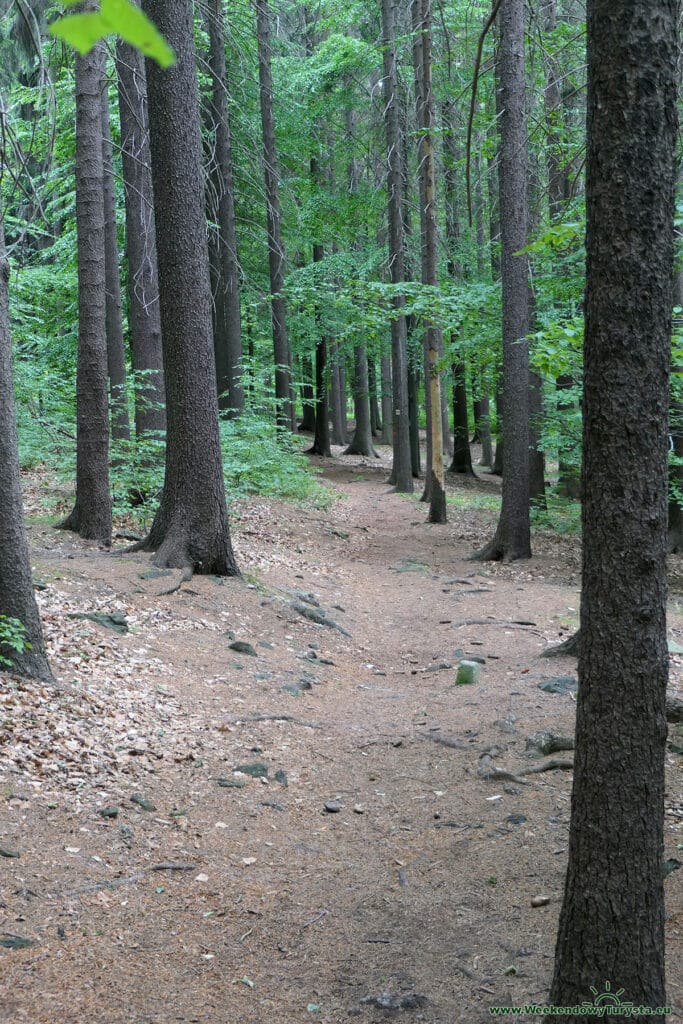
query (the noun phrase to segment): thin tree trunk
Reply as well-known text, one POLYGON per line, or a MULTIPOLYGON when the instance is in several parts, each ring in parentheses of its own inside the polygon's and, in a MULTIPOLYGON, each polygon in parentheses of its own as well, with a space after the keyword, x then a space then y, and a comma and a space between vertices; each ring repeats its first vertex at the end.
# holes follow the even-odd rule
MULTIPOLYGON (((422 282, 433 287, 438 284, 437 269, 437 213, 436 206, 431 45, 431 0, 413 0, 413 24, 416 31, 414 53, 418 107, 418 125, 420 130, 419 163, 422 203, 422 282)), ((428 459, 426 492, 429 502, 428 522, 445 523, 447 518, 444 476, 444 452, 441 411, 441 390, 438 363, 443 350, 443 343, 440 326, 434 321, 427 323, 424 334, 425 354, 425 377, 429 390, 428 417, 428 436, 431 441, 428 459)))
POLYGON ((232 549, 228 523, 219 432, 207 240, 202 181, 202 158, 192 1, 188 0, 144 0, 143 8, 175 50, 178 63, 164 71, 151 61, 148 65, 149 109, 166 393, 168 397, 168 421, 165 480, 160 505, 142 549, 155 551, 154 564, 207 574, 239 576, 232 549))
POLYGON ((368 356, 368 396, 370 408, 371 431, 373 436, 378 436, 381 432, 381 421, 379 407, 379 399, 377 385, 376 365, 373 359, 368 356))
POLYGON ((332 421, 332 444, 345 446, 348 442, 348 434, 346 418, 346 399, 345 378, 343 362, 343 353, 335 341, 331 347, 330 359, 331 363, 331 379, 330 410, 332 421))
POLYGON ((101 102, 103 171, 104 237, 105 263, 106 310, 105 315, 108 371, 110 390, 110 404, 111 432, 114 439, 130 440, 130 425, 126 373, 126 358, 123 332, 117 232, 116 204, 110 120, 108 78, 104 73, 102 83, 101 102))
POLYGON ((263 137, 263 153, 266 196, 268 243, 272 322, 275 369, 275 391, 278 404, 278 423, 285 429, 295 429, 293 404, 291 398, 291 356, 286 327, 286 305, 283 292, 285 271, 285 251, 281 233, 281 215, 279 195, 279 173, 273 113, 273 91, 271 65, 270 16, 268 0, 255 0, 257 23, 261 117, 263 137))
POLYGON ((502 504, 498 526, 493 540, 475 556, 481 560, 513 560, 531 557, 529 506, 529 363, 528 359, 529 301, 527 258, 521 251, 525 248, 527 235, 527 155, 524 50, 524 0, 506 0, 500 10, 500 50, 499 55, 501 127, 500 165, 501 267, 503 314, 503 404, 504 438, 502 504))
MULTIPOLYGON (((405 281, 405 248, 403 198, 402 146, 396 61, 395 24, 396 0, 381 0, 384 86, 384 110, 388 165, 387 178, 389 242, 389 271, 391 283, 399 285, 405 281)), ((404 313, 405 297, 397 294, 392 300, 394 314, 391 321, 391 366, 393 397, 392 428, 393 467, 390 480, 398 492, 409 493, 413 491, 413 471, 414 455, 412 451, 410 435, 407 342, 407 325, 404 313)))
POLYGON ((465 365, 462 361, 453 365, 452 371, 453 375, 454 436, 453 456, 449 471, 460 474, 475 475, 473 470, 470 450, 466 382, 466 370, 465 365))
MULTIPOLYGON (((320 323, 319 313, 316 309, 316 321, 319 332, 319 336, 316 341, 315 358, 315 393, 316 397, 315 408, 314 439, 312 447, 307 451, 311 454, 315 454, 325 457, 331 457, 328 391, 327 377, 328 373, 327 363, 328 349, 327 339, 320 323)), ((313 246, 313 262, 321 262, 324 257, 324 246, 316 242, 313 246)), ((310 163, 312 180, 317 180, 318 174, 317 161, 313 158, 310 163)))
POLYGON ((48 680, 51 675, 45 652, 41 623, 32 585, 31 566, 24 521, 16 426, 9 311, 9 288, 10 268, 6 253, 2 209, 0 204, 0 628, 4 618, 18 619, 25 630, 24 639, 28 642, 20 653, 0 644, 0 656, 11 662, 11 671, 21 675, 48 680))
POLYGON ((164 432, 166 427, 165 394, 158 289, 156 239, 147 107, 147 91, 144 58, 133 46, 118 40, 116 52, 123 177, 125 197, 131 360, 135 375, 135 420, 136 436, 139 440, 148 432, 164 432))
POLYGON ((389 355, 382 355, 381 360, 381 408, 382 426, 381 443, 389 446, 392 442, 392 390, 391 361, 389 355))
MULTIPOLYGON (((628 3, 588 0, 587 209, 583 425, 582 516, 583 538, 579 679, 568 865, 549 1002, 559 1006, 582 1004, 593 986, 618 985, 629 1005, 665 1008, 663 849, 668 658, 666 620, 666 556, 668 413, 678 104, 679 10, 678 0, 634 0, 628 3)), ((637 1012, 630 1019, 653 1019, 637 1012)))
POLYGON ((301 387, 302 408, 303 412, 302 419, 298 427, 299 432, 314 432, 316 423, 315 410, 316 410, 315 399, 314 385, 312 381, 313 375, 312 362, 310 356, 303 356, 301 362, 301 368, 303 381, 301 387))
POLYGON ((493 463, 493 455, 490 424, 490 400, 488 394, 475 403, 475 422, 480 441, 482 448, 482 456, 479 464, 492 468, 493 463))
POLYGON ((109 489, 109 418, 108 414, 104 224, 101 96, 104 49, 98 43, 87 55, 75 57, 76 107, 76 214, 78 245, 78 282, 79 316, 76 407, 77 425, 76 501, 73 510, 61 524, 61 528, 77 532, 84 538, 110 546, 112 531, 112 510, 109 489))
POLYGON ((214 148, 210 158, 209 173, 214 198, 217 235, 214 245, 215 252, 213 321, 215 354, 219 408, 228 410, 230 416, 238 416, 244 408, 244 392, 241 376, 242 347, 240 297, 240 272, 236 233, 231 135, 225 49, 225 36, 223 0, 208 0, 206 15, 209 39, 209 71, 211 82, 210 116, 214 148))

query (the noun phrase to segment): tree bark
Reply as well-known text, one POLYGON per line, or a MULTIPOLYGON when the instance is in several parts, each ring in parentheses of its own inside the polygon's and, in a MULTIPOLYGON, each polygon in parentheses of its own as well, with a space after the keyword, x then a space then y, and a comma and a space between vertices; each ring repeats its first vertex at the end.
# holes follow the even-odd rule
MULTIPOLYGON (((327 339, 321 324, 318 310, 316 310, 316 320, 320 333, 316 341, 315 358, 315 390, 314 439, 312 447, 307 451, 311 454, 315 454, 325 457, 331 457, 330 438, 330 422, 327 379, 328 375, 328 346, 327 339)), ((324 257, 324 246, 316 242, 313 246, 313 262, 321 262, 324 257)), ((318 176, 317 161, 313 158, 310 163, 312 180, 316 181, 318 176)))
POLYGON ((159 302, 156 242, 147 103, 147 89, 144 58, 133 46, 118 40, 116 51, 116 62, 118 83, 122 162, 125 202, 131 360, 135 376, 135 427, 138 440, 151 432, 164 432, 166 427, 165 395, 159 302))
POLYGON ((209 174, 215 207, 216 233, 213 244, 212 276, 214 288, 213 322, 214 326, 214 341, 219 408, 226 410, 231 417, 239 416, 244 407, 244 392, 241 376, 242 346, 240 300, 240 270, 237 246, 235 215, 231 135, 225 49, 225 36, 223 0, 209 0, 206 15, 209 40, 209 71, 211 83, 210 114, 214 147, 210 157, 209 174))
POLYGON ((59 527, 77 532, 84 538, 110 546, 112 531, 112 512, 109 488, 109 416, 108 412, 104 224, 102 140, 101 94, 104 50, 102 44, 97 44, 87 55, 75 57, 76 109, 76 214, 78 245, 78 285, 79 319, 77 373, 77 453, 75 506, 59 527))
POLYGON ((3 617, 18 619, 24 627, 27 646, 18 653, 0 644, 0 656, 11 662, 11 671, 20 675, 49 680, 51 675, 44 647, 41 623, 32 585, 31 566, 24 521, 16 426, 9 313, 9 286, 10 268, 6 253, 1 204, 0 207, 0 627, 3 617))
POLYGON ((275 370, 275 391, 278 404, 278 422, 283 429, 294 429, 294 412, 291 397, 291 356, 286 327, 286 305, 283 292, 286 255, 281 233, 281 213, 279 195, 279 164, 276 144, 273 111, 273 91, 271 65, 270 16, 268 0, 255 0, 257 20, 257 32, 261 115, 263 138, 263 155, 266 198, 269 266, 271 293, 271 304, 275 370))
POLYGON ((453 381, 454 435, 453 456, 449 472, 475 476, 472 464, 469 440, 469 432, 465 364, 461 361, 452 366, 453 381))
POLYGON ((354 454, 378 457, 374 447, 371 419, 369 388, 368 363, 365 345, 356 345, 354 349, 354 374, 353 391, 355 422, 354 435, 344 454, 354 454))
MULTIPOLYGON (((422 202, 422 283, 434 287, 438 285, 437 266, 437 212, 436 205, 431 44, 431 0, 413 0, 413 24, 416 30, 414 53, 418 107, 418 126, 420 131, 419 162, 422 202)), ((429 389, 428 422, 428 433, 431 440, 431 462, 428 461, 426 491, 429 502, 428 522, 445 523, 447 519, 444 474, 444 444, 442 427, 440 374, 438 365, 443 349, 443 342, 440 325, 432 321, 426 324, 424 335, 426 369, 425 374, 429 389)))
POLYGON ((391 445, 392 441, 392 388, 391 365, 390 356, 383 354, 381 358, 381 418, 382 426, 381 443, 385 445, 391 445))
MULTIPOLYGON (((403 201, 403 183, 401 130, 396 59, 395 22, 396 0, 381 0, 384 88, 384 111, 387 146, 387 172, 389 251, 389 273, 392 284, 402 284, 405 280, 405 247, 403 201)), ((408 385, 407 326, 404 313, 405 297, 399 294, 392 299, 393 313, 391 324, 391 363, 393 406, 392 413, 392 434, 393 466, 390 480, 398 492, 409 493, 413 492, 413 469, 411 455, 408 385)))
POLYGON ((336 445, 346 445, 348 441, 348 433, 346 411, 346 389, 344 361, 344 354, 335 341, 332 345, 330 353, 331 371, 330 411, 332 422, 332 443, 336 445))
POLYGON ((192 1, 188 0, 144 0, 143 8, 175 50, 178 63, 164 71, 151 61, 147 64, 152 165, 159 269, 160 299, 168 421, 165 480, 160 505, 142 549, 156 551, 154 563, 206 574, 238 575, 229 533, 219 434, 206 227, 203 200, 200 129, 192 1))
POLYGON ((110 119, 108 79, 105 72, 102 80, 101 103, 103 172, 104 234, 106 308, 105 317, 108 373, 110 390, 110 414, 112 439, 130 440, 130 425, 126 373, 126 357, 122 321, 121 293, 118 254, 116 203, 110 119))
POLYGON ((474 556, 480 560, 500 560, 509 561, 531 557, 529 507, 529 363, 528 359, 529 301, 527 259, 523 252, 527 236, 527 156, 524 49, 524 0, 507 0, 500 9, 499 96, 501 131, 499 181, 500 194, 502 299, 503 305, 503 418, 504 430, 502 508, 494 540, 474 556))
POLYGON ((587 145, 587 281, 585 311, 582 498, 583 562, 575 764, 567 875, 557 943, 551 1003, 564 1006, 579 1003, 608 980, 624 991, 624 999, 649 1008, 665 1007, 663 871, 664 771, 666 732, 665 705, 668 664, 666 620, 667 418, 671 332, 673 237, 677 129, 678 0, 589 0, 587 7, 588 70, 587 145))

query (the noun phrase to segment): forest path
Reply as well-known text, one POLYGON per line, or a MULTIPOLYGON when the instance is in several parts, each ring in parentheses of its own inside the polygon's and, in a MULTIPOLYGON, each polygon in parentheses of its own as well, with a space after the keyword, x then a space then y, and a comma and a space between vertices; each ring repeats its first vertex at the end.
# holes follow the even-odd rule
MULTIPOLYGON (((571 772, 561 769, 517 778, 489 778, 492 767, 518 775, 539 762, 526 748, 527 737, 544 728, 562 736, 573 733, 573 696, 539 690, 542 679, 576 676, 574 660, 540 661, 540 652, 577 624, 577 541, 544 535, 531 562, 504 566, 466 560, 496 525, 494 511, 454 505, 446 527, 428 525, 424 504, 389 492, 383 465, 338 459, 324 461, 324 478, 340 497, 324 512, 258 499, 246 504, 234 532, 243 581, 196 577, 170 594, 178 574, 158 575, 146 556, 109 554, 34 521, 31 532, 37 570, 48 586, 41 597, 58 689, 31 684, 2 690, 6 723, 0 727, 1 846, 21 857, 0 859, 0 932, 36 941, 26 949, 0 949, 0 1020, 69 1024, 255 1024, 386 1020, 388 1012, 430 1024, 484 1024, 491 1005, 544 1001, 550 976, 565 865, 571 772), (464 655, 484 660, 475 685, 455 686, 457 662, 464 655), (124 614, 131 631, 119 635, 78 613, 124 614), (323 611, 337 626, 316 624, 306 615, 323 611), (255 655, 229 648, 234 641, 252 644, 255 655)), ((680 871, 669 877, 670 1000, 681 1005, 680 871)), ((453 482, 454 494, 487 496, 496 486, 487 480, 453 482)), ((681 818, 667 818, 666 857, 675 856, 681 818)), ((670 633, 681 642, 681 621, 673 594, 670 633)), ((671 786, 671 810, 681 806, 671 786)))

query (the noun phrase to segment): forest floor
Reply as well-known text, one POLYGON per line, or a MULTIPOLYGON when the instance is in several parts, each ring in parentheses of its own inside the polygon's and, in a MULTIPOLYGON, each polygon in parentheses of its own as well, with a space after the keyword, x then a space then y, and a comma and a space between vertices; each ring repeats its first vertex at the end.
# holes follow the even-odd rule
MULTIPOLYGON (((572 658, 542 659, 541 653, 577 628, 579 593, 579 540, 546 532, 535 535, 533 561, 508 565, 471 562, 467 557, 491 536, 497 517, 490 500, 500 483, 490 476, 450 482, 449 525, 427 525, 425 505, 389 491, 385 462, 338 456, 323 465, 323 479, 338 496, 325 511, 258 498, 241 504, 232 535, 244 579, 196 577, 176 588, 179 574, 153 571, 148 556, 124 553, 122 538, 111 553, 51 528, 42 504, 68 500, 52 482, 34 473, 25 479, 33 562, 56 683, 49 686, 0 675, 0 1020, 36 1024, 271 1024, 407 1021, 484 1024, 490 1007, 546 1001, 566 862, 572 773, 567 767, 525 774, 553 758, 566 766, 571 750, 544 756, 527 749, 527 739, 540 731, 572 736, 576 663, 572 658), (480 678, 470 685, 456 685, 457 664, 464 655, 480 659, 480 678), (557 694, 538 687, 558 677, 557 694)), ((669 1002, 683 1008, 681 870, 666 878, 669 1002)), ((675 753, 669 751, 665 857, 682 860, 683 806, 675 753)), ((671 562, 669 635, 676 651, 683 645, 683 559, 671 562)), ((672 689, 680 694, 683 658, 673 653, 672 689)), ((597 991, 621 981, 595 977, 597 991)), ((681 745, 680 725, 669 736, 681 745)))

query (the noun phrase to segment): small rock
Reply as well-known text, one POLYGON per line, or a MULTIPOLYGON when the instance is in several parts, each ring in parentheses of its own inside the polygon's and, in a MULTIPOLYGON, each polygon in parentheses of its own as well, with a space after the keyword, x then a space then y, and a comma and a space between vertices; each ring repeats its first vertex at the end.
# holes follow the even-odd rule
POLYGON ((0 847, 0 857, 9 858, 20 858, 20 852, 16 851, 5 848, 0 847))
POLYGON ((531 898, 531 906, 536 908, 545 906, 551 903, 550 897, 541 895, 531 898))
POLYGON ((479 680, 480 667, 477 662, 462 660, 459 665, 455 681, 457 685, 466 685, 475 683, 479 680))
POLYGON ((239 653, 250 656, 257 657, 257 653, 253 645, 247 642, 238 640, 232 642, 228 645, 230 649, 234 650, 239 653))
POLYGON ((353 812, 356 814, 361 815, 365 813, 365 810, 362 804, 355 804, 353 808, 353 812))
POLYGON ((240 765, 233 769, 233 771, 248 775, 254 778, 267 778, 268 774, 268 766, 261 762, 240 765))
POLYGON ((288 787, 288 781, 286 773, 283 769, 278 769, 275 773, 274 777, 274 781, 286 788, 288 787))
POLYGON ((342 810, 343 806, 342 804, 336 801, 327 801, 324 805, 324 809, 327 813, 334 814, 338 813, 342 810))
POLYGON ((575 677, 569 676, 562 676, 545 680, 538 684, 538 688, 545 692, 555 694, 566 694, 571 692, 575 692, 578 688, 578 681, 575 677))
POLYGON ((509 795, 519 795, 521 792, 521 787, 509 784, 504 786, 503 787, 503 792, 509 795))
POLYGON ((131 798, 131 802, 139 806, 143 810, 149 812, 156 811, 156 806, 150 801, 141 795, 139 794, 134 794, 131 798))
POLYGON ((522 814, 511 814, 505 819, 506 823, 513 824, 522 824, 527 821, 527 817, 522 814))
POLYGON ((112 819, 117 817, 119 813, 119 809, 118 806, 110 806, 101 809, 97 812, 100 817, 107 819, 112 819))
POLYGON ((243 780, 231 779, 224 777, 220 777, 216 779, 216 780, 219 787, 224 788, 243 788, 246 784, 243 780))
POLYGON ((541 755, 548 755, 559 751, 574 750, 574 738, 572 737, 557 735, 550 731, 540 731, 528 737, 526 743, 526 750, 535 752, 541 755))
POLYGON ((11 935, 6 935, 0 938, 0 946, 14 950, 28 948, 37 944, 35 940, 31 940, 23 937, 11 935))

